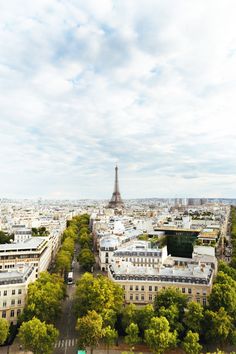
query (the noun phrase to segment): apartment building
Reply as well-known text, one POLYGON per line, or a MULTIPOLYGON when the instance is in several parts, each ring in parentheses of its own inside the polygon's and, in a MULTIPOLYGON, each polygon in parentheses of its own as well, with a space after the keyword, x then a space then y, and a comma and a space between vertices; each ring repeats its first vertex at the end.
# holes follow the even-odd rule
POLYGON ((25 301, 28 287, 29 283, 34 282, 36 275, 36 269, 33 264, 17 264, 15 268, 8 271, 0 272, 0 318, 5 318, 10 323, 15 324, 17 323, 17 319, 22 312, 25 305, 25 301))
POLYGON ((108 277, 123 287, 125 294, 125 302, 141 305, 152 303, 157 293, 162 289, 172 287, 178 289, 183 293, 187 295, 189 299, 200 303, 205 306, 207 303, 207 297, 211 292, 214 276, 217 270, 217 262, 214 253, 214 247, 200 247, 194 251, 192 258, 172 257, 168 255, 166 247, 160 249, 156 248, 152 248, 150 243, 145 241, 137 241, 128 247, 119 249, 113 253, 111 263, 108 268, 108 277))
POLYGON ((41 272, 47 270, 51 260, 51 245, 49 237, 33 237, 24 241, 24 242, 8 244, 0 244, 0 272, 15 268, 18 263, 24 263, 33 264, 36 269, 36 277, 41 272))

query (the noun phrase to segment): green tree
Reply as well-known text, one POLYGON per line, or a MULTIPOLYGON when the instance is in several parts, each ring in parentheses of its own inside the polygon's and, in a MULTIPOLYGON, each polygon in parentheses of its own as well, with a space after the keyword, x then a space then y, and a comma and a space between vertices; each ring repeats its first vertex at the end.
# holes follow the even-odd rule
POLYGON ((85 273, 80 279, 78 283, 76 288, 75 301, 75 310, 78 316, 82 316, 86 315, 89 310, 94 310, 103 316, 103 313, 106 313, 108 309, 112 310, 116 313, 120 312, 123 304, 123 290, 120 286, 116 284, 106 277, 101 275, 95 277, 89 273, 85 273))
POLYGON ((18 336, 21 343, 25 349, 30 350, 35 354, 48 354, 52 353, 55 342, 59 334, 57 330, 53 325, 42 322, 38 319, 34 317, 33 319, 27 322, 23 322, 19 330, 18 336))
POLYGON ((143 338, 144 335, 144 331, 149 327, 151 320, 155 315, 154 313, 154 309, 152 304, 148 304, 148 305, 138 308, 137 309, 135 312, 135 316, 134 317, 135 323, 137 323, 139 327, 140 333, 143 338))
POLYGON ((111 345, 114 345, 118 337, 118 334, 116 330, 111 328, 110 324, 109 326, 105 327, 103 331, 103 340, 105 343, 107 347, 107 353, 109 354, 109 350, 111 345))
POLYGON ((134 304, 130 304, 126 306, 125 306, 122 312, 122 327, 124 331, 131 323, 137 323, 137 312, 138 310, 136 305, 134 304))
POLYGON ((102 312, 101 313, 103 320, 104 327, 105 326, 109 326, 114 327, 117 319, 117 315, 115 310, 110 308, 104 308, 102 312))
POLYGON ((161 316, 166 318, 168 321, 170 326, 170 330, 173 331, 175 330, 179 333, 177 334, 182 334, 182 333, 184 329, 180 319, 180 313, 177 304, 171 304, 169 308, 163 307, 163 306, 159 308, 158 309, 156 313, 158 316, 159 317, 161 316))
POLYGON ((92 245, 92 237, 86 233, 84 233, 80 235, 79 240, 79 244, 81 248, 90 248, 92 245))
POLYGON ((127 335, 125 337, 125 343, 129 345, 130 346, 130 350, 134 350, 134 345, 138 343, 139 343, 140 339, 139 334, 139 329, 137 324, 133 323, 131 323, 126 329, 126 333, 127 335))
POLYGON ((9 325, 6 319, 2 318, 1 320, 0 318, 0 345, 2 345, 6 340, 9 333, 9 325))
POLYGON ((103 334, 103 329, 102 327, 103 323, 101 315, 98 314, 94 311, 89 311, 86 316, 82 317, 77 320, 76 330, 78 331, 78 341, 79 345, 83 348, 90 347, 90 353, 92 354, 93 353, 93 349, 97 346, 100 339, 102 338, 103 334))
POLYGON ((58 270, 63 277, 64 273, 69 271, 70 270, 72 258, 70 252, 66 251, 61 249, 58 253, 56 257, 56 264, 57 272, 58 270))
POLYGON ((167 309, 172 305, 176 305, 178 309, 180 318, 183 316, 185 307, 187 306, 187 295, 181 293, 178 289, 172 288, 166 288, 168 289, 161 290, 157 295, 155 298, 154 303, 154 309, 156 314, 158 315, 158 312, 161 307, 163 307, 167 309))
POLYGON ((162 354, 167 348, 176 346, 177 342, 177 333, 175 332, 170 332, 170 327, 168 321, 165 317, 153 317, 150 324, 149 329, 145 330, 145 341, 147 344, 155 354, 162 354))
POLYGON ((215 311, 219 310, 222 306, 229 314, 235 315, 236 313, 236 281, 234 281, 231 277, 226 274, 222 273, 224 272, 219 272, 216 279, 216 283, 213 286, 212 291, 209 297, 209 305, 211 310, 215 311))
POLYGON ((27 299, 27 303, 24 312, 24 319, 28 320, 33 318, 34 316, 40 319, 41 321, 52 322, 56 319, 61 310, 61 302, 64 297, 65 293, 65 288, 62 279, 58 275, 54 274, 51 275, 47 272, 42 272, 39 277, 35 282, 30 284, 28 288, 27 299))
POLYGON ((203 308, 201 305, 201 304, 194 302, 189 302, 187 305, 186 311, 185 312, 183 321, 187 328, 187 329, 197 333, 200 333, 202 328, 202 322, 204 318, 204 315, 203 308))
POLYGON ((61 250, 65 251, 70 253, 71 257, 73 257, 74 251, 75 243, 73 239, 74 238, 69 237, 65 239, 62 245, 61 250))
POLYGON ((186 336, 182 344, 183 348, 187 354, 199 354, 201 351, 202 347, 199 343, 199 337, 198 333, 195 333, 190 330, 191 331, 188 331, 186 336))
POLYGON ((90 249, 86 248, 85 248, 80 251, 78 258, 79 263, 83 269, 87 271, 91 271, 91 269, 95 263, 95 258, 93 253, 90 249))
POLYGON ((205 315, 205 336, 206 340, 210 342, 213 341, 222 345, 228 341, 233 333, 233 321, 232 317, 229 316, 223 307, 216 312, 214 312, 210 310, 206 310, 205 315))
POLYGON ((6 233, 0 230, 0 244, 3 244, 10 243, 13 238, 13 235, 9 235, 6 233))

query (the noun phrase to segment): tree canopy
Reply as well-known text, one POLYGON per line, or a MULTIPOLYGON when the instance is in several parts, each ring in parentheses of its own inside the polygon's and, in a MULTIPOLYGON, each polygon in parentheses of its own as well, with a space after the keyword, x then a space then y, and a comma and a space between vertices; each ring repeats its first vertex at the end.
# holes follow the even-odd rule
POLYGON ((193 333, 192 331, 188 331, 185 338, 184 337, 183 346, 182 344, 184 351, 185 349, 186 354, 199 354, 201 351, 202 347, 199 343, 199 337, 198 333, 193 333))
POLYGON ((2 345, 6 340, 8 336, 9 332, 9 325, 6 319, 2 318, 0 320, 0 345, 2 345))
POLYGON ((91 349, 91 353, 92 353, 94 348, 98 345, 99 340, 103 337, 103 323, 101 315, 100 315, 93 310, 94 311, 88 311, 87 315, 86 315, 82 317, 77 320, 76 330, 78 331, 78 340, 79 346, 82 348, 86 348, 88 345, 91 349))
POLYGON ((35 354, 48 354, 52 353, 54 345, 59 333, 57 329, 51 324, 47 324, 34 317, 33 319, 27 322, 23 322, 19 330, 18 336, 21 343, 25 349, 30 350, 35 354))
POLYGON ((107 277, 100 275, 96 277, 89 273, 85 273, 79 280, 76 288, 75 301, 75 309, 78 316, 82 316, 86 315, 89 310, 95 310, 99 314, 104 314, 104 311, 112 310, 116 313, 120 312, 123 304, 123 290, 121 287, 110 280, 107 277))
POLYGON ((177 343, 177 333, 175 332, 170 332, 170 327, 168 321, 165 317, 153 317, 150 324, 149 328, 145 331, 145 340, 148 345, 155 354, 160 354, 164 353, 165 350, 170 347, 175 347, 177 343))
POLYGON ((61 309, 61 302, 65 294, 65 290, 64 286, 63 281, 58 275, 54 274, 51 275, 47 272, 42 272, 37 280, 29 285, 28 289, 26 306, 24 312, 24 318, 28 320, 33 318, 34 316, 42 321, 51 322, 55 321, 61 309))

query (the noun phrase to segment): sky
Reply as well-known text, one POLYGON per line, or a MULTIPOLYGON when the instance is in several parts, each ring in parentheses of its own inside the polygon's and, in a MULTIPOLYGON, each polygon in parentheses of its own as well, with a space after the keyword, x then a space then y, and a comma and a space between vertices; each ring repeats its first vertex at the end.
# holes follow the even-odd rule
POLYGON ((0 25, 0 198, 31 198, 110 199, 113 189, 115 164, 119 166, 120 190, 123 198, 165 197, 236 197, 236 0, 92 0, 9 0, 1 2, 0 25))

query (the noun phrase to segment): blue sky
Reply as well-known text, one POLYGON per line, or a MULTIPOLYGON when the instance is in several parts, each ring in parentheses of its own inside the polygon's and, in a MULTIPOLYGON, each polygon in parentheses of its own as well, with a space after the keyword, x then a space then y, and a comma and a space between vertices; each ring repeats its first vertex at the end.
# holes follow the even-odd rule
POLYGON ((124 198, 147 197, 236 197, 236 21, 236 0, 165 0, 116 0, 83 1, 77 0, 25 0, 23 4, 17 0, 12 0, 1 3, 0 22, 0 135, 1 142, 0 157, 1 168, 0 197, 32 198, 36 197, 53 198, 110 198, 113 189, 114 167, 117 162, 120 169, 120 189, 124 198))

